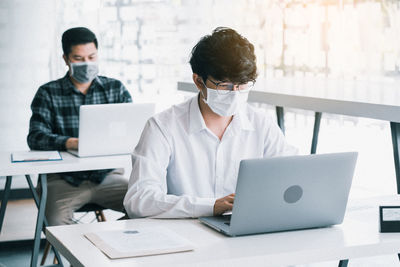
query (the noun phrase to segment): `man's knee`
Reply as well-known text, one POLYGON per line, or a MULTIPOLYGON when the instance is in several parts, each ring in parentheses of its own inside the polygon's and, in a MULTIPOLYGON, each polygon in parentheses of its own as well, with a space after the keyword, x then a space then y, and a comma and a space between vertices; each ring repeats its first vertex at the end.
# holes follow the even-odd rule
POLYGON ((73 224, 74 223, 73 218, 73 211, 71 207, 63 207, 55 204, 55 202, 52 203, 48 202, 46 206, 46 217, 48 221, 49 226, 55 226, 60 225, 73 224))
POLYGON ((87 186, 83 185, 79 187, 75 187, 69 184, 62 179, 59 175, 55 174, 56 175, 49 175, 48 188, 48 192, 46 204, 46 217, 48 221, 51 226, 59 225, 72 224, 74 223, 73 216, 73 212, 84 204, 88 202, 90 198, 90 191, 87 186))

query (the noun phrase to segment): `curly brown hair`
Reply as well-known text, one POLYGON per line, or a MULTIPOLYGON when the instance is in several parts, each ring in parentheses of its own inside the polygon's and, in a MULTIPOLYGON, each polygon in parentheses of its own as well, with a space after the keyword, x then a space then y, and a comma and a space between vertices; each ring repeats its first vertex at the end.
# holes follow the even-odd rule
POLYGON ((235 83, 244 83, 256 80, 257 76, 256 57, 254 53, 254 46, 244 37, 239 34, 233 29, 224 27, 218 27, 213 31, 211 35, 207 35, 201 38, 199 42, 194 46, 191 52, 190 64, 193 72, 202 77, 204 81, 210 76, 220 81, 229 81, 235 83))

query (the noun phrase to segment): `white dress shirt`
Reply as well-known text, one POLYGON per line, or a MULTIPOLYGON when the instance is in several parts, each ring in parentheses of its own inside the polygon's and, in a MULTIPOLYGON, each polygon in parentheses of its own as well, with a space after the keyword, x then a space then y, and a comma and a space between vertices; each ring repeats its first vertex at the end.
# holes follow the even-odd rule
POLYGON ((124 200, 125 209, 131 218, 149 216, 161 218, 175 218, 209 216, 213 216, 213 209, 216 199, 220 198, 235 192, 240 159, 268 157, 297 154, 297 149, 287 144, 279 127, 265 111, 257 110, 247 104, 238 114, 234 115, 221 140, 207 128, 198 105, 198 95, 184 102, 154 116, 147 123, 143 131, 141 138, 132 155, 133 165, 127 193, 124 200))

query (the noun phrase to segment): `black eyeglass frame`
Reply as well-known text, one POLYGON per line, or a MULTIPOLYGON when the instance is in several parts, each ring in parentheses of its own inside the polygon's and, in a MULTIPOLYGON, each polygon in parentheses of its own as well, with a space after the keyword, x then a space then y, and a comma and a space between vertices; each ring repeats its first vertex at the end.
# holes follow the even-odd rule
MULTIPOLYGON (((241 85, 241 84, 226 82, 227 81, 216 82, 212 80, 209 78, 205 79, 208 80, 212 83, 217 87, 217 90, 226 91, 233 91, 234 86, 237 85, 241 85), (227 89, 218 89, 218 86, 223 83, 226 83, 232 85, 227 89)), ((255 83, 255 81, 250 81, 242 84, 247 84, 252 83, 250 84, 252 85, 245 89, 239 89, 238 87, 238 91, 245 90, 249 89, 249 90, 253 88, 255 83)))

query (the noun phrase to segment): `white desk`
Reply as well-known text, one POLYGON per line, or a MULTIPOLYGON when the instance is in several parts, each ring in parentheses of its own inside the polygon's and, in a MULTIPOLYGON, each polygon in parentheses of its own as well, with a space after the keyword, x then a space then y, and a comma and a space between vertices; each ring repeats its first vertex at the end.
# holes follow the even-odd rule
POLYGON ((2 226, 11 185, 12 176, 19 175, 25 175, 36 204, 38 207, 38 214, 35 233, 33 250, 31 260, 31 266, 37 266, 37 262, 39 253, 40 237, 43 225, 47 226, 47 222, 44 216, 46 199, 47 197, 47 179, 46 174, 51 173, 77 171, 119 168, 123 168, 131 164, 131 159, 130 155, 105 156, 99 157, 78 158, 66 152, 61 153, 63 160, 59 161, 28 162, 22 163, 11 163, 11 152, 0 152, 0 176, 7 176, 6 184, 0 210, 0 231, 2 226), (30 178, 30 174, 38 174, 42 187, 42 194, 40 200, 30 178))
MULTIPOLYGON (((321 116, 323 112, 351 116, 362 117, 390 121, 397 185, 397 191, 400 195, 400 82, 395 82, 391 81, 385 82, 351 81, 314 78, 282 78, 276 79, 260 80, 256 82, 254 90, 250 91, 249 100, 251 102, 265 103, 276 106, 277 120, 283 132, 285 131, 284 122, 284 107, 294 108, 315 111, 315 118, 313 135, 311 147, 311 153, 316 153, 321 116)), ((197 93, 198 91, 193 82, 178 82, 178 90, 197 93)))
POLYGON ((74 266, 197 266, 270 266, 300 264, 314 262, 335 260, 391 254, 397 254, 400 250, 400 233, 390 233, 380 234, 378 228, 378 206, 385 204, 400 204, 400 196, 389 196, 391 197, 368 199, 350 204, 343 225, 325 228, 237 237, 227 237, 202 224, 197 220, 171 219, 136 219, 130 220, 50 227, 46 229, 48 240, 74 266), (196 247, 194 251, 164 255, 111 260, 82 235, 91 232, 109 230, 133 229, 143 227, 160 225, 169 228, 192 241, 196 247))

